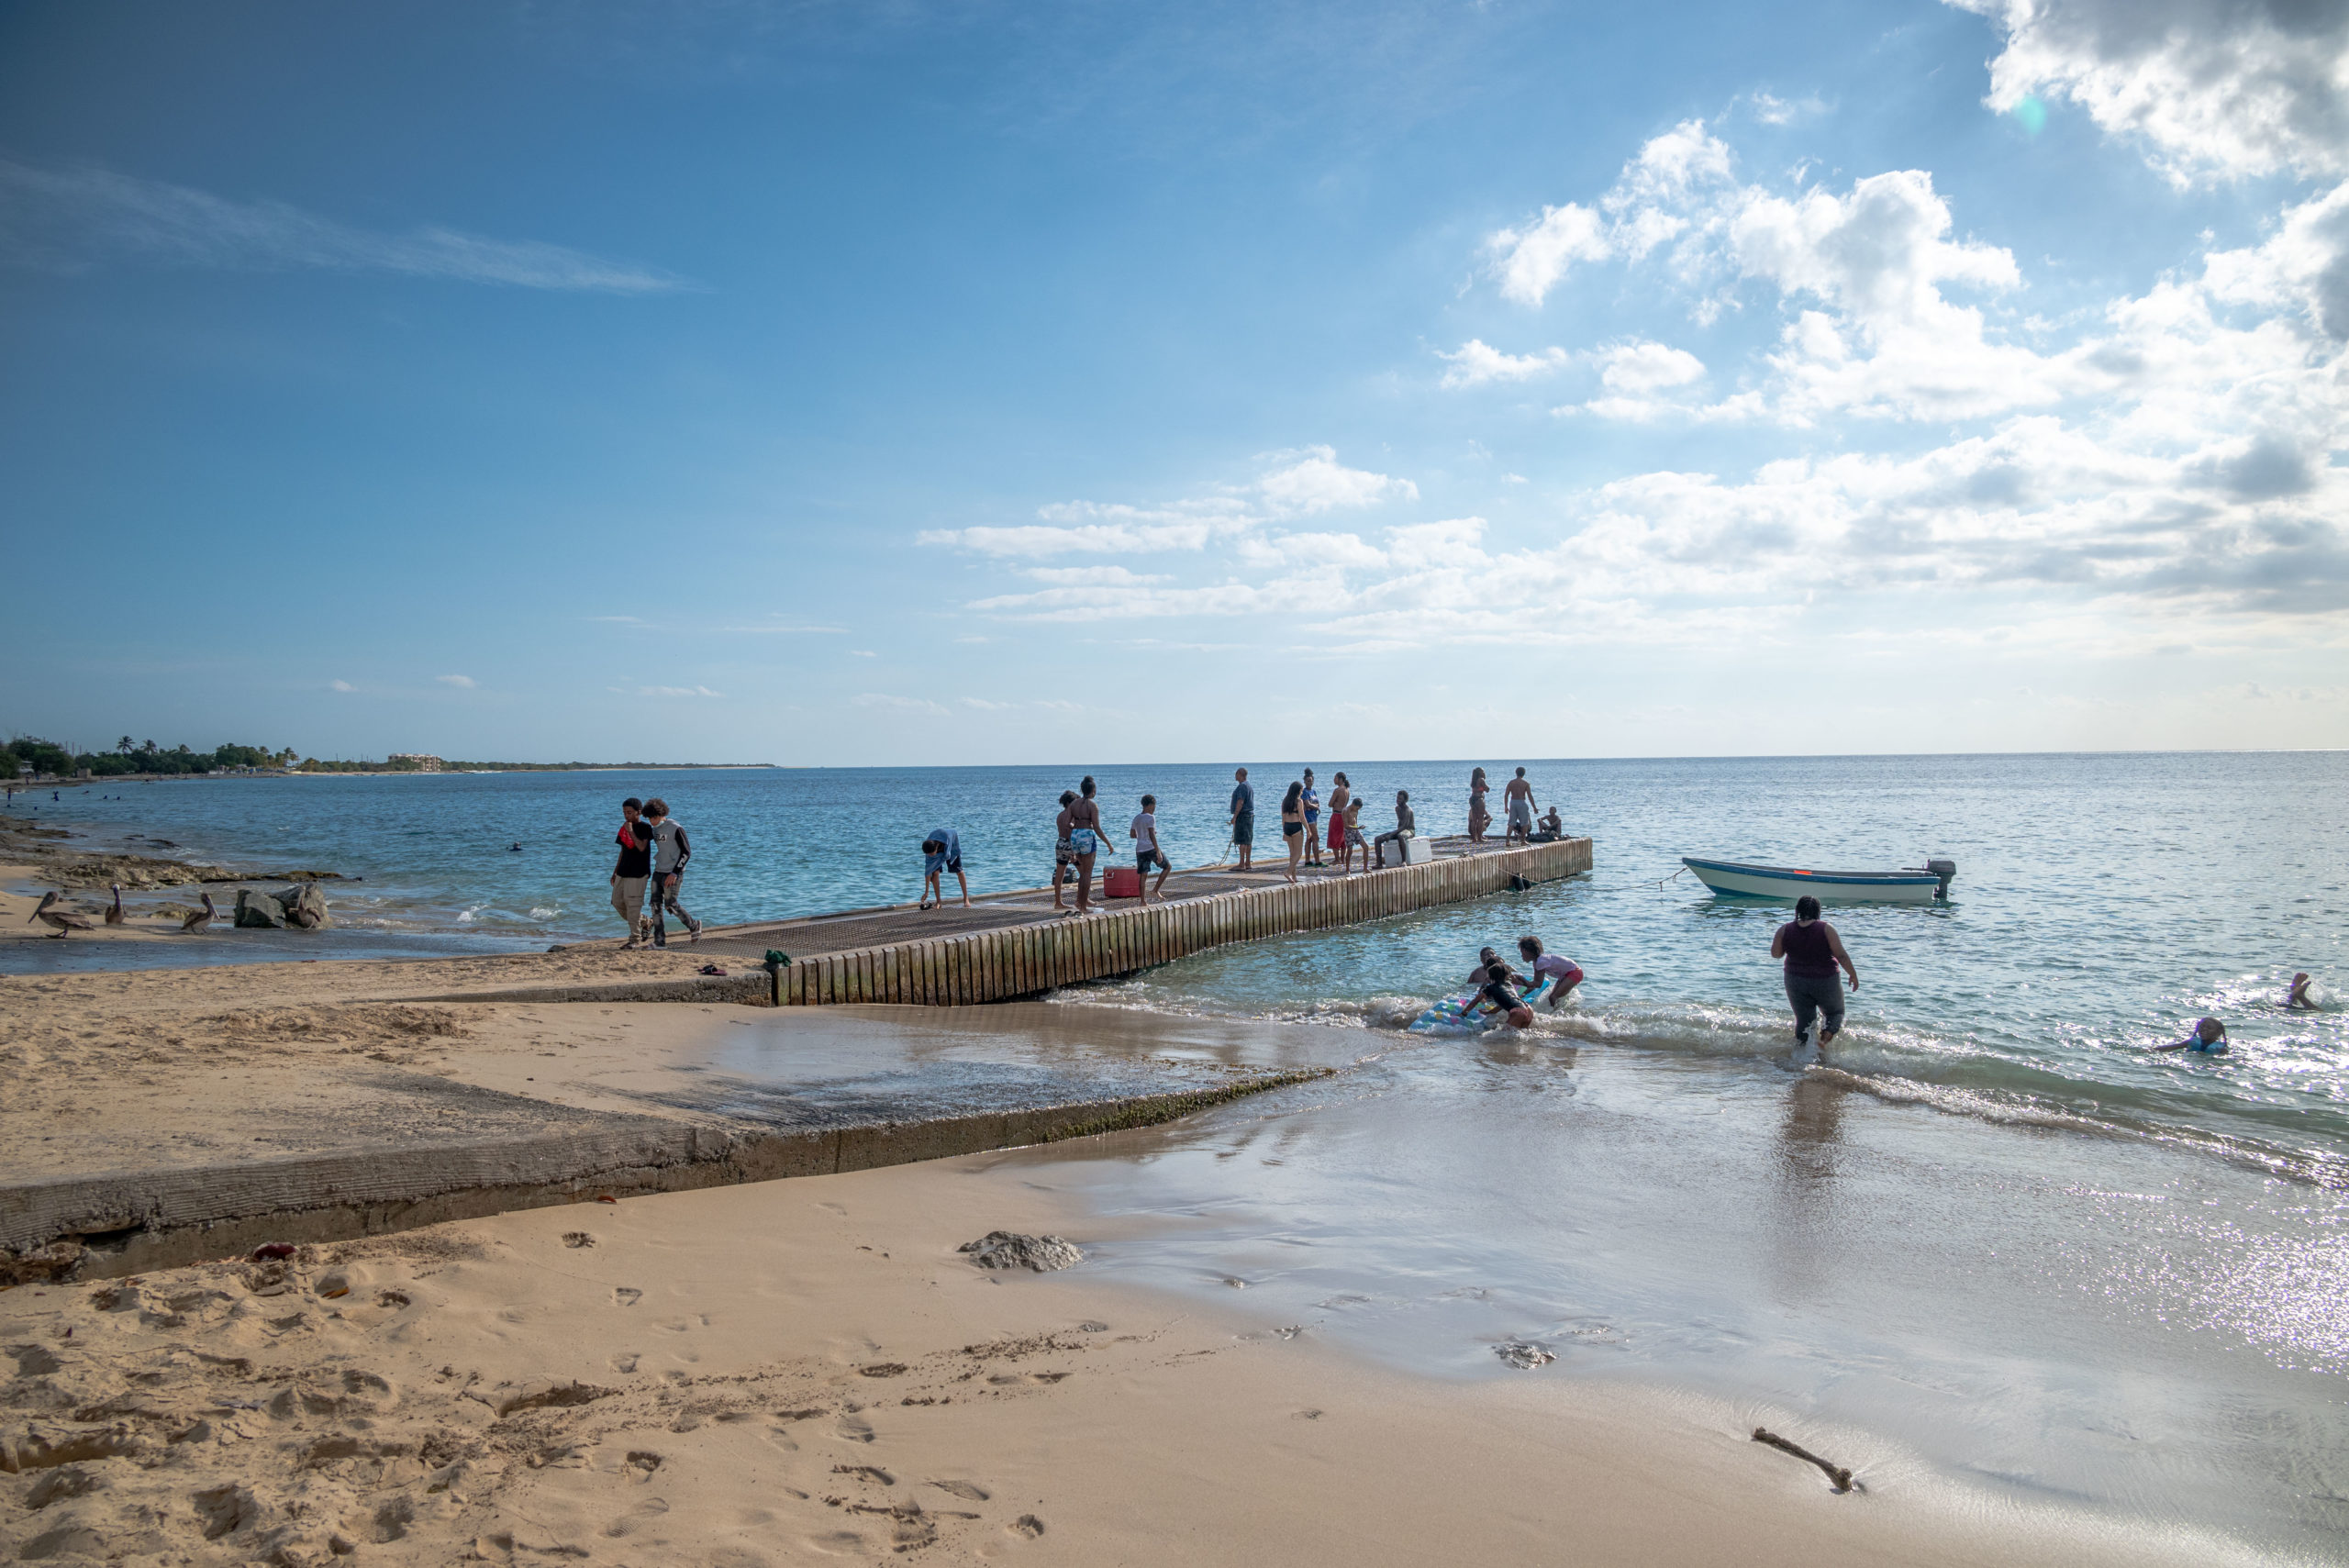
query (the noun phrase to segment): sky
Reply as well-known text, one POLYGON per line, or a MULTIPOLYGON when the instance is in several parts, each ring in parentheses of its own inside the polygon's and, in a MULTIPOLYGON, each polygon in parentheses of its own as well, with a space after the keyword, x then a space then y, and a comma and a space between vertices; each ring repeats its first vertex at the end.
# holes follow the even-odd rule
POLYGON ((1008 3, 141 3, 0 2, 0 525, 15 634, 0 728, 71 741, 254 742, 317 755, 901 765, 1351 757, 1631 756, 2349 746, 2349 8, 2331 0, 1825 0, 1799 5, 1008 3))

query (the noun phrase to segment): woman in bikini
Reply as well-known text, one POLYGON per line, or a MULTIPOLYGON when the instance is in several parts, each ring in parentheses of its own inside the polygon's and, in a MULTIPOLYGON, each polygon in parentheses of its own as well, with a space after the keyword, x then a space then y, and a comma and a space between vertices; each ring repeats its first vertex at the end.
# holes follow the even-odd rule
POLYGON ((1288 882, 1295 883, 1304 843, 1306 825, 1302 805, 1303 784, 1293 781, 1283 798, 1281 812, 1282 831, 1287 856, 1285 874, 1288 882))
POLYGON ((1079 799, 1068 808, 1069 842, 1077 870, 1076 899, 1074 913, 1081 916, 1091 912, 1090 888, 1096 859, 1105 833, 1096 798, 1096 782, 1089 774, 1080 781, 1079 799))
POLYGON ((1488 788, 1485 769, 1480 766, 1473 770, 1470 789, 1468 818, 1468 837, 1473 843, 1482 843, 1492 818, 1485 800, 1488 788))
POLYGON ((1328 850, 1339 858, 1341 866, 1344 864, 1348 851, 1346 836, 1346 809, 1352 797, 1349 781, 1345 773, 1341 772, 1334 774, 1332 787, 1329 801, 1330 824, 1326 841, 1328 850))

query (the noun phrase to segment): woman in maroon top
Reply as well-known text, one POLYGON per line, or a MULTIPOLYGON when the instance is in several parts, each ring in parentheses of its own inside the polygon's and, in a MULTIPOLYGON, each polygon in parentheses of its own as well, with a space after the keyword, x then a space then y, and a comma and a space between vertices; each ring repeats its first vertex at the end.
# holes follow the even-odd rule
POLYGON ((1813 1025, 1823 1012, 1825 1020, 1815 1043, 1823 1047, 1840 1032, 1845 1010, 1843 991, 1836 977, 1839 964, 1855 992, 1859 983, 1856 971, 1834 929, 1820 918, 1820 905, 1815 897, 1804 895, 1796 904, 1797 919, 1780 927, 1775 934, 1770 955, 1784 961, 1784 986, 1796 1015, 1798 1044, 1808 1043, 1813 1025))

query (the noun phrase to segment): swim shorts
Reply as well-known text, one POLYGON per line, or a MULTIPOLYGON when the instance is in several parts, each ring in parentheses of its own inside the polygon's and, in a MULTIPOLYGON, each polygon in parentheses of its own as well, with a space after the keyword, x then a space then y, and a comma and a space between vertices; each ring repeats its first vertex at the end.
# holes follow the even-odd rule
POLYGON ((1786 992, 1795 1011, 1798 1035, 1807 1034, 1822 1013, 1826 1031, 1841 1031, 1845 1011, 1844 995, 1839 975, 1814 976, 1787 973, 1784 977, 1786 992))
POLYGON ((1236 845, 1252 845, 1253 827, 1253 811, 1242 811, 1237 815, 1233 822, 1231 841, 1236 845))

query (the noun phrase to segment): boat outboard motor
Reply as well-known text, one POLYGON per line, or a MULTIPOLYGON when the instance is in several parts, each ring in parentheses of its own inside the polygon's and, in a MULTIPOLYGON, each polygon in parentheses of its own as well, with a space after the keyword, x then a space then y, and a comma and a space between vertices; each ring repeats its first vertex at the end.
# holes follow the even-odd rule
POLYGON ((1935 895, 1937 901, 1947 901, 1951 883, 1957 870, 1954 862, 1947 859, 1927 859, 1924 869, 1937 875, 1939 882, 1935 895))

